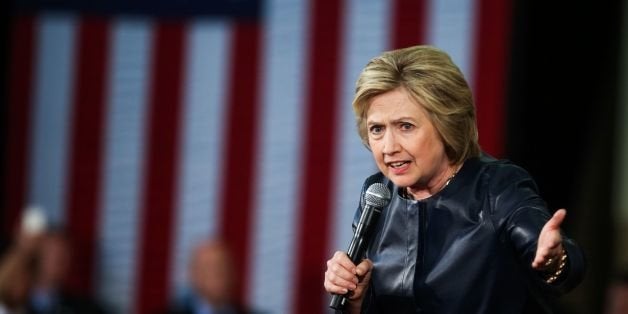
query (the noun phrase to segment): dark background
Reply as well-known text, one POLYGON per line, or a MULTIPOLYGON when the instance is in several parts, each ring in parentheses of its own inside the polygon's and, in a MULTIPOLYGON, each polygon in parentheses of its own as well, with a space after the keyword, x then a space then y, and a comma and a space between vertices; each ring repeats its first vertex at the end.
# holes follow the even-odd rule
POLYGON ((589 268, 584 283, 566 298, 567 307, 577 313, 602 313, 607 284, 617 275, 614 270, 614 242, 615 236, 612 197, 613 185, 616 181, 615 170, 622 161, 616 159, 616 145, 619 141, 617 115, 620 111, 619 98, 621 32, 623 8, 621 1, 588 1, 562 4, 549 1, 517 1, 515 5, 510 86, 509 90, 506 151, 507 157, 526 168, 536 179, 543 196, 551 209, 568 208, 568 213, 564 228, 585 250, 589 268))

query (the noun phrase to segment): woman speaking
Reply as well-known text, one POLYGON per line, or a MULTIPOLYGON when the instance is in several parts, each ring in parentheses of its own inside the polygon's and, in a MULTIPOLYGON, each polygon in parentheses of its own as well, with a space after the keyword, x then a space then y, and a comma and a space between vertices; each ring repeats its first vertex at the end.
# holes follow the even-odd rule
MULTIPOLYGON (((446 53, 431 46, 416 46, 384 53, 369 62, 359 76, 353 105, 360 137, 371 152, 380 171, 365 180, 362 195, 370 183, 382 182, 390 189, 391 199, 375 225, 363 259, 355 265, 346 253, 338 251, 328 260, 324 284, 327 292, 348 296, 345 312, 352 313, 537 313, 551 312, 551 300, 570 290, 582 280, 585 266, 582 250, 561 232, 560 226, 566 216, 563 208, 551 215, 539 195, 535 182, 525 170, 507 161, 495 159, 482 152, 479 146, 474 105, 470 89, 461 72, 446 53)), ((363 210, 361 205, 356 213, 356 221, 363 210)))

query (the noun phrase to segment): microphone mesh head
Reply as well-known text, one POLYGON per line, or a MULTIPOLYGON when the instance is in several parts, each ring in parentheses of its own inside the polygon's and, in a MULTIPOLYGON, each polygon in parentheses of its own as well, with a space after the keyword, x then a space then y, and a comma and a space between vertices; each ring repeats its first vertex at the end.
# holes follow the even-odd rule
POLYGON ((369 205, 374 207, 381 208, 387 206, 391 198, 391 194, 387 186, 382 183, 375 183, 370 185, 367 190, 364 197, 364 202, 369 205))

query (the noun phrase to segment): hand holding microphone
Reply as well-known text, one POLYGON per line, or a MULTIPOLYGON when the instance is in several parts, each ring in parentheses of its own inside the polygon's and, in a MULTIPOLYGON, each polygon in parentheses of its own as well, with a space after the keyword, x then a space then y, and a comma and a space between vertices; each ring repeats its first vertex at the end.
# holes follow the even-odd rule
POLYGON ((373 183, 367 190, 362 201, 362 212, 357 226, 356 227, 346 255, 342 252, 337 252, 327 263, 328 268, 325 274, 325 289, 333 294, 330 307, 337 310, 343 309, 346 305, 348 298, 360 298, 362 293, 367 286, 372 266, 370 260, 362 261, 362 257, 370 239, 370 234, 372 229, 376 223, 383 208, 388 205, 391 197, 388 189, 383 183, 373 183), (358 277, 363 277, 361 281, 358 277))

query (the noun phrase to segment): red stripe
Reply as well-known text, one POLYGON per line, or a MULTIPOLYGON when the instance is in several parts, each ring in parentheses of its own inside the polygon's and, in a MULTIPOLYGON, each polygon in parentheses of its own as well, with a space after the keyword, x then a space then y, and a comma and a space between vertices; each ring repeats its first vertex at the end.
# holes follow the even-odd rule
POLYGON ((342 52, 341 42, 343 10, 344 5, 343 1, 327 0, 311 0, 312 21, 310 27, 311 34, 308 65, 309 79, 305 101, 307 102, 303 147, 304 165, 300 194, 298 249, 295 293, 292 313, 318 313, 329 298, 323 291, 322 287, 324 268, 329 243, 331 202, 334 197, 333 193, 335 166, 335 154, 337 131, 337 120, 339 113, 338 102, 339 70, 342 52))
POLYGON ((92 286, 92 276, 95 244, 98 227, 97 218, 100 211, 100 202, 103 131, 104 127, 107 79, 109 36, 109 22, 101 18, 86 18, 80 23, 78 31, 77 55, 78 59, 76 69, 72 116, 71 142, 69 157, 67 225, 69 234, 72 238, 74 259, 82 262, 74 264, 69 283, 75 293, 90 293, 92 286))
POLYGON ((9 75, 9 101, 7 111, 9 117, 7 121, 7 141, 5 179, 4 185, 5 189, 5 194, 3 230, 3 237, 11 238, 16 227, 19 215, 25 204, 28 172, 27 163, 29 159, 30 123, 33 69, 36 45, 34 38, 34 19, 30 16, 21 16, 12 22, 11 39, 11 49, 9 75))
POLYGON ((147 144, 145 161, 143 201, 141 221, 140 255, 138 259, 138 276, 137 313, 155 313, 164 309, 168 303, 168 292, 170 267, 169 263, 172 244, 173 216, 178 175, 179 143, 182 81, 184 60, 185 28, 182 22, 169 21, 156 24, 152 50, 154 55, 147 113, 147 144))
POLYGON ((480 144, 485 151, 497 157, 502 157, 504 153, 505 109, 507 81, 508 51, 511 32, 511 23, 512 5, 511 0, 477 0, 476 8, 478 25, 475 32, 474 67, 474 79, 478 126, 480 137, 480 144))
POLYGON ((427 17, 427 0, 393 0, 392 19, 393 26, 390 38, 391 40, 390 45, 392 49, 403 48, 423 43, 426 35, 427 17))
POLYGON ((231 42, 230 78, 227 103, 226 130, 227 138, 225 144, 224 152, 225 156, 222 178, 220 208, 221 221, 219 234, 230 248, 234 258, 234 266, 240 278, 239 283, 236 288, 236 297, 241 304, 246 298, 248 270, 247 264, 250 254, 249 236, 252 225, 251 200, 256 178, 255 159, 257 148, 257 142, 259 103, 259 83, 261 44, 261 33, 260 26, 254 22, 247 23, 242 22, 235 24, 231 42))

